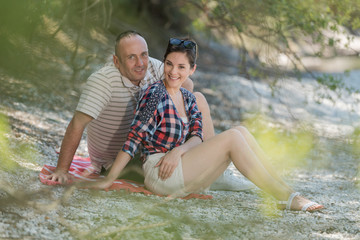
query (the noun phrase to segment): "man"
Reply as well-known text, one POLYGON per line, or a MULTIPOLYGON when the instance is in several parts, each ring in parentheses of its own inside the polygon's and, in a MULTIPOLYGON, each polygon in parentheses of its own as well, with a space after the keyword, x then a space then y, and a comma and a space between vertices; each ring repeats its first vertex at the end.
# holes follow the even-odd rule
MULTIPOLYGON (((163 75, 163 68, 161 62, 148 56, 148 48, 145 39, 138 33, 134 31, 127 31, 117 36, 115 47, 115 55, 113 55, 113 64, 108 64, 90 76, 83 91, 74 115, 68 126, 62 143, 59 157, 57 167, 54 173, 49 176, 48 179, 62 183, 66 182, 72 177, 68 172, 73 158, 81 139, 85 127, 87 127, 87 141, 89 154, 92 164, 97 172, 101 172, 102 168, 109 169, 126 139, 138 98, 140 89, 145 86, 161 79, 163 75)), ((248 189, 253 186, 252 183, 233 177, 229 170, 216 181, 212 190, 241 190, 248 189)), ((204 140, 214 136, 214 130, 208 105, 204 96, 200 93, 194 93, 197 99, 199 109, 202 113, 203 117, 203 124, 204 140)), ((193 83, 189 78, 182 86, 191 91, 193 90, 193 83)))

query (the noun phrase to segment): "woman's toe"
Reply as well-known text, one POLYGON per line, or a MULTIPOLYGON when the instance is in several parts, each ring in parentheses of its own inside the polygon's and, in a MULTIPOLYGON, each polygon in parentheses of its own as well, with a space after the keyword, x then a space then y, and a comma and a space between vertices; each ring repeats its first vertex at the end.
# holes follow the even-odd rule
POLYGON ((316 204, 313 205, 307 208, 305 211, 307 211, 311 212, 320 210, 324 208, 324 206, 316 203, 316 204))
POLYGON ((324 208, 324 206, 317 203, 313 202, 308 199, 301 196, 296 196, 294 199, 294 200, 291 207, 292 210, 301 211, 301 210, 310 212, 315 211, 317 211, 324 208), (306 205, 309 205, 307 208, 306 205))

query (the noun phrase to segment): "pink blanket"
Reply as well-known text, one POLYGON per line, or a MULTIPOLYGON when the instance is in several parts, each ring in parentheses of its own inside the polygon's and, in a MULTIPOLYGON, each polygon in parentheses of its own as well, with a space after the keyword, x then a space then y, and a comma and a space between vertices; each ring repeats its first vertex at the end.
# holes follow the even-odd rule
MULTIPOLYGON (((94 169, 90 162, 90 158, 86 158, 75 156, 69 169, 69 173, 72 174, 75 180, 93 181, 104 176, 94 173, 94 169)), ((128 180, 124 179, 116 179, 113 183, 107 190, 124 190, 129 192, 133 192, 142 193, 146 195, 154 194, 145 188, 143 184, 128 180)), ((61 183, 49 180, 45 179, 49 175, 55 170, 55 166, 44 165, 39 175, 41 182, 47 185, 57 185, 61 183)), ((212 195, 196 194, 190 194, 182 199, 198 198, 199 199, 212 199, 212 195)))

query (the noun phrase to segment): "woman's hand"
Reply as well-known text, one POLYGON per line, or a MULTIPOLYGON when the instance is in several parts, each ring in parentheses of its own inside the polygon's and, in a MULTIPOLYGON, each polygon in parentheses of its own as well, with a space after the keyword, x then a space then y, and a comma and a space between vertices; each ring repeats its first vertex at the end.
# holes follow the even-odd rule
POLYGON ((156 165, 155 167, 159 167, 159 175, 160 179, 165 180, 169 178, 173 173, 176 167, 178 166, 182 153, 178 148, 175 148, 162 157, 156 165))
POLYGON ((110 187, 112 184, 113 182, 114 181, 105 177, 103 179, 90 182, 82 182, 78 184, 78 187, 83 188, 87 188, 102 189, 106 189, 110 187))

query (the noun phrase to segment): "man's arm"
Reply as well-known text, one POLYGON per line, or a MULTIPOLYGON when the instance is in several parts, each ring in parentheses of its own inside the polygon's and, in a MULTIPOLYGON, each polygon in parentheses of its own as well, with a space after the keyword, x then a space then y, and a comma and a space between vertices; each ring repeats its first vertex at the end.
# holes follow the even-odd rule
POLYGON ((186 78, 188 79, 182 84, 182 87, 186 89, 191 92, 193 92, 194 86, 193 82, 190 78, 186 78))
POLYGON ((84 130, 87 125, 93 118, 86 114, 77 111, 74 115, 68 126, 64 137, 62 143, 59 157, 56 169, 54 173, 50 175, 47 179, 54 181, 57 181, 61 183, 66 183, 71 177, 68 172, 72 161, 79 144, 84 130))

